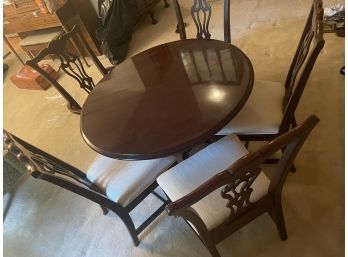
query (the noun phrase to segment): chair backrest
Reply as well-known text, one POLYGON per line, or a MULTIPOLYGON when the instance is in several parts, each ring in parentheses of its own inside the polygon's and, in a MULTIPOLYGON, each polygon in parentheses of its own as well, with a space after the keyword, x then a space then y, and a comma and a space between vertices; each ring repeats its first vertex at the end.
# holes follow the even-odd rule
POLYGON ((246 155, 235 162, 227 169, 214 176, 189 194, 173 203, 167 205, 167 211, 171 214, 180 213, 185 215, 185 210, 215 190, 222 188, 221 193, 222 197, 228 199, 227 208, 231 209, 231 213, 227 223, 233 220, 251 208, 257 203, 250 203, 250 197, 252 190, 251 186, 261 171, 260 165, 278 150, 283 149, 283 153, 282 157, 278 163, 270 184, 268 192, 276 197, 280 197, 284 182, 291 166, 297 154, 311 131, 319 121, 317 117, 312 115, 300 125, 275 139, 257 151, 246 155))
MULTIPOLYGON (((36 57, 26 62, 26 64, 36 70, 56 88, 63 97, 67 100, 70 111, 79 114, 81 111, 81 107, 71 95, 64 88, 57 80, 53 78, 39 66, 39 62, 48 56, 54 56, 58 58, 60 62, 60 69, 77 81, 80 87, 89 94, 95 86, 93 79, 86 72, 82 62, 77 54, 72 52, 69 46, 70 41, 76 48, 83 47, 98 69, 102 74, 106 75, 107 71, 95 55, 84 39, 80 32, 79 28, 76 24, 71 30, 63 34, 57 39, 51 41, 47 48, 43 49, 36 57)), ((65 6, 61 8, 67 8, 65 6)))
POLYGON ((300 40, 294 57, 291 64, 285 83, 286 93, 284 104, 284 117, 280 129, 280 134, 286 131, 290 128, 292 120, 294 120, 294 114, 300 99, 313 67, 319 54, 325 43, 323 36, 323 13, 322 0, 314 0, 305 26, 300 40))
MULTIPOLYGON (((211 35, 209 31, 209 25, 212 11, 210 5, 207 0, 193 0, 193 4, 191 8, 191 15, 197 30, 197 35, 195 36, 199 39, 210 39, 211 35)), ((231 43, 230 22, 230 0, 224 0, 224 16, 223 20, 224 28, 224 41, 230 43, 231 43)), ((186 32, 180 6, 178 0, 174 0, 173 2, 175 10, 178 23, 178 28, 180 35, 181 40, 186 39, 186 32)))
POLYGON ((6 131, 3 131, 3 140, 4 144, 8 149, 9 153, 13 154, 32 176, 55 184, 97 202, 96 199, 102 199, 107 200, 103 191, 90 181, 86 177, 85 173, 45 152, 13 135, 6 131))

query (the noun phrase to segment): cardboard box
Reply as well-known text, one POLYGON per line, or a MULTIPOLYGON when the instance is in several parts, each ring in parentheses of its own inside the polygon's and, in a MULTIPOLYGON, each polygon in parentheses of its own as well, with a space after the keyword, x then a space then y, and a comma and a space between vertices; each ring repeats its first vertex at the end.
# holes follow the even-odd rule
MULTIPOLYGON (((42 75, 35 70, 34 70, 30 67, 26 65, 25 65, 15 74, 10 77, 11 81, 19 88, 23 89, 40 90, 46 90, 50 85, 49 81, 45 79, 42 75)), ((50 65, 46 64, 41 66, 42 69, 49 74, 52 78, 56 80, 58 77, 58 72, 53 69, 50 65)))

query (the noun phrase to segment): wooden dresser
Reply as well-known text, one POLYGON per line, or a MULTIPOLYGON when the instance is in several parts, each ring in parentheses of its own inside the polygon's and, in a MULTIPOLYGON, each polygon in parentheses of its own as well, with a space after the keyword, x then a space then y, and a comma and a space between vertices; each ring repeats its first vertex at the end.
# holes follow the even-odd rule
POLYGON ((36 17, 34 13, 38 8, 33 0, 15 0, 13 4, 9 5, 4 5, 4 21, 3 26, 4 32, 4 36, 11 34, 18 34, 20 37, 26 33, 33 31, 50 28, 59 27, 65 28, 69 22, 69 16, 77 16, 84 35, 88 43, 95 53, 97 55, 101 55, 99 44, 95 36, 95 31, 99 23, 99 20, 95 11, 91 3, 86 0, 68 0, 67 4, 74 6, 71 10, 71 13, 64 17, 59 17, 55 14, 46 14, 38 13, 36 17))
MULTIPOLYGON (((91 3, 90 0, 68 0, 64 6, 66 11, 60 12, 56 12, 59 14, 50 14, 52 13, 43 14, 38 12, 38 8, 34 0, 15 0, 12 4, 3 6, 4 8, 3 25, 5 42, 9 45, 10 49, 17 55, 16 51, 22 51, 18 45, 18 44, 26 33, 33 31, 50 28, 61 27, 66 30, 70 30, 73 24, 78 23, 87 42, 97 56, 101 55, 102 53, 97 39, 95 33, 99 25, 99 19, 96 12, 91 3), (19 37, 9 38, 5 37, 11 34, 18 34, 19 37)), ((147 12, 150 14, 153 25, 158 21, 153 16, 152 8, 162 0, 137 0, 138 8, 137 17, 147 12)), ((169 7, 167 0, 163 0, 164 4, 164 7, 169 7)), ((23 62, 19 56, 17 57, 23 62)))

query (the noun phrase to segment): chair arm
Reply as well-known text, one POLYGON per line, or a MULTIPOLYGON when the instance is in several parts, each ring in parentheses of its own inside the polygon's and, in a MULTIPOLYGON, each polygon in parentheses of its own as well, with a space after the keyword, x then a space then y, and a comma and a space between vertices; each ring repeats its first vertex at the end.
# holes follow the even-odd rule
POLYGON ((175 215, 180 210, 185 209, 190 206, 191 206, 215 190, 231 182, 231 180, 237 178, 231 174, 236 174, 239 170, 247 168, 247 164, 252 160, 260 156, 258 153, 253 153, 244 156, 239 159, 235 162, 228 168, 212 177, 191 192, 179 199, 167 205, 166 208, 168 215, 175 215))

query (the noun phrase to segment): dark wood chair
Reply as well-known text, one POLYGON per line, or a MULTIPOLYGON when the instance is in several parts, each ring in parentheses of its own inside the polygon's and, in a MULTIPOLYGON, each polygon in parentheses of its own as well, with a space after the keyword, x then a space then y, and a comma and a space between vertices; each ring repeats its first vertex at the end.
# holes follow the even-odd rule
POLYGON ((139 243, 138 235, 163 211, 167 201, 155 192, 153 191, 158 185, 155 178, 175 163, 175 158, 172 156, 158 159, 139 161, 127 161, 117 160, 98 155, 85 173, 28 143, 9 133, 4 130, 4 143, 8 148, 9 152, 15 155, 19 161, 23 164, 32 177, 44 180, 73 192, 99 204, 102 208, 105 214, 110 210, 117 214, 126 226, 136 247, 139 243), (151 193, 152 193, 164 203, 159 208, 139 226, 136 228, 129 214, 137 205, 151 193))
MULTIPOLYGON (((196 27, 197 31, 196 37, 199 39, 210 39, 211 35, 209 31, 209 24, 212 11, 210 5, 207 0, 194 0, 191 9, 191 15, 194 23, 196 27)), ((224 29, 224 41, 230 43, 231 43, 230 20, 230 0, 224 0, 224 15, 223 19, 224 29)), ((180 34, 180 38, 183 40, 186 39, 185 23, 184 23, 179 2, 178 0, 173 0, 175 10, 178 24, 178 30, 180 34)))
MULTIPOLYGON (((110 69, 106 69, 101 63, 90 47, 88 45, 80 32, 79 28, 76 24, 70 31, 64 33, 57 39, 53 40, 49 43, 47 48, 43 49, 39 54, 32 59, 26 62, 26 64, 36 70, 54 86, 65 99, 68 103, 68 109, 73 113, 80 114, 82 109, 76 100, 65 89, 58 81, 54 79, 40 67, 39 62, 48 56, 52 56, 58 58, 60 62, 60 69, 68 75, 77 81, 81 89, 88 93, 92 91, 95 86, 92 76, 91 78, 86 72, 83 64, 79 56, 75 52, 73 47, 69 47, 70 42, 75 42, 74 45, 83 47, 85 51, 102 74, 106 75, 110 69)), ((80 52, 82 56, 84 53, 80 52)))
POLYGON ((193 229, 214 257, 220 256, 216 247, 218 243, 259 216, 267 212, 276 224, 281 240, 287 240, 287 234, 283 214, 281 200, 282 189, 289 171, 291 164, 311 131, 320 120, 313 115, 297 127, 278 137, 257 151, 250 154, 236 135, 229 135, 210 145, 199 152, 170 169, 158 177, 157 182, 172 201, 166 208, 168 214, 183 217, 193 229), (284 148, 284 153, 270 179, 265 175, 260 166, 270 156, 278 150, 284 148))
POLYGON ((325 42, 323 38, 323 15, 322 0, 314 0, 302 35, 299 44, 292 62, 284 86, 281 82, 263 81, 255 81, 252 93, 245 105, 236 117, 225 127, 216 134, 222 136, 232 134, 236 134, 244 141, 268 141, 286 132, 292 127, 296 126, 295 112, 313 67, 320 52, 323 47, 325 42))

